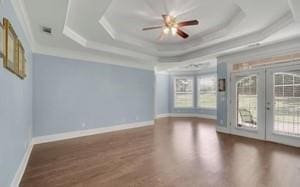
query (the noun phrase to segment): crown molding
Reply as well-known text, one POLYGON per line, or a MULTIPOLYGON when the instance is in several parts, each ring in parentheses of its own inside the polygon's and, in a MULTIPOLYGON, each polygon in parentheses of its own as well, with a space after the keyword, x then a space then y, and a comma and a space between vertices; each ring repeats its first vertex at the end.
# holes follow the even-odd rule
POLYGON ((247 35, 238 37, 227 41, 216 44, 206 48, 189 53, 181 57, 184 61, 195 58, 200 57, 205 57, 211 55, 217 56, 224 52, 229 51, 234 49, 238 49, 242 47, 247 47, 247 45, 263 41, 263 40, 287 26, 293 23, 293 18, 292 14, 289 10, 288 12, 278 19, 263 29, 247 35))
POLYGON ((115 40, 116 39, 116 35, 117 35, 115 31, 112 27, 108 21, 105 16, 102 16, 100 20, 99 21, 100 24, 106 31, 111 37, 111 38, 115 40))
POLYGON ((155 75, 169 75, 169 72, 167 71, 159 71, 155 70, 155 75))
POLYGON ((91 49, 97 50, 105 52, 114 53, 120 55, 131 57, 135 58, 140 59, 157 60, 157 58, 153 56, 131 50, 126 49, 118 47, 113 47, 115 46, 100 43, 91 41, 88 40, 76 32, 68 26, 66 25, 64 25, 63 32, 64 35, 72 40, 76 42, 82 46, 86 48, 91 49))
POLYGON ((33 35, 33 32, 30 26, 30 23, 28 15, 25 7, 24 2, 23 0, 11 0, 12 5, 15 11, 17 17, 25 34, 25 36, 29 44, 29 47, 31 48, 31 52, 35 47, 36 43, 35 39, 33 35))
POLYGON ((142 62, 135 59, 129 60, 119 57, 107 55, 97 55, 85 52, 78 51, 61 48, 57 48, 47 47, 40 45, 33 52, 33 53, 45 55, 58 57, 72 59, 84 61, 100 63, 104 64, 108 64, 126 67, 155 71, 154 70, 155 65, 157 65, 157 62, 153 61, 146 62, 142 62))
POLYGON ((298 0, 288 0, 289 6, 293 14, 294 18, 295 21, 300 22, 300 1, 298 0))
MULTIPOLYGON (((117 33, 113 26, 109 21, 106 16, 106 12, 109 10, 110 4, 107 9, 107 10, 102 16, 99 21, 99 23, 111 37, 114 40, 138 47, 141 47, 145 49, 152 55, 162 57, 166 57, 182 55, 189 52, 203 47, 202 43, 205 43, 216 40, 229 34, 231 30, 240 24, 245 17, 245 13, 237 6, 236 10, 232 15, 229 20, 223 23, 208 31, 197 34, 194 38, 198 38, 182 44, 180 46, 176 45, 167 44, 159 45, 144 41, 135 37, 130 36, 122 33, 117 33)), ((65 22, 65 26, 68 26, 66 20, 65 22)), ((65 18, 69 19, 70 15, 65 18)), ((70 9, 71 4, 68 8, 70 9)))
MULTIPOLYGON (((143 53, 137 51, 119 47, 116 47, 112 45, 100 43, 98 42, 90 41, 83 36, 81 35, 73 29, 71 27, 69 24, 69 19, 71 18, 70 13, 71 15, 72 0, 68 1, 66 17, 64 23, 63 30, 63 34, 70 39, 76 42, 82 46, 89 49, 92 49, 115 54, 139 59, 156 60, 157 60, 157 57, 143 53)), ((117 35, 104 16, 105 12, 101 17, 99 21, 99 24, 104 27, 106 32, 115 40, 117 35)), ((112 2, 110 2, 106 8, 107 10, 112 2)))
POLYGON ((245 50, 223 55, 218 57, 218 63, 228 63, 233 64, 243 62, 243 61, 254 60, 270 57, 275 56, 286 55, 288 54, 300 52, 300 35, 299 37, 295 37, 288 40, 283 41, 275 43, 267 44, 269 45, 262 46, 252 49, 245 50))
POLYGON ((134 45, 140 47, 146 47, 148 51, 150 51, 153 55, 157 55, 157 51, 158 53, 157 49, 156 51, 157 45, 138 39, 134 37, 129 36, 121 33, 117 33, 113 27, 107 19, 105 15, 103 15, 99 21, 99 23, 106 31, 111 37, 112 39, 123 42, 130 45, 134 45))
POLYGON ((170 70, 169 75, 173 76, 180 75, 203 75, 203 76, 212 74, 216 74, 217 72, 217 67, 213 68, 205 68, 201 70, 196 70, 192 71, 192 70, 187 71, 189 70, 180 71, 180 70, 175 71, 171 71, 170 70))
POLYGON ((87 46, 88 41, 83 37, 77 33, 69 27, 65 25, 63 29, 63 34, 73 40, 79 44, 83 46, 87 46))

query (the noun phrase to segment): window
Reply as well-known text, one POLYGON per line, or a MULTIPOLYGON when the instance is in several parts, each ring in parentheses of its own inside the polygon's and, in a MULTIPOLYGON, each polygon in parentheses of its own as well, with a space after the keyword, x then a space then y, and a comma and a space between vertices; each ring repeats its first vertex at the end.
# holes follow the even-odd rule
POLYGON ((174 96, 174 107, 177 108, 192 108, 193 106, 193 78, 188 78, 184 77, 186 78, 175 78, 174 83, 174 89, 175 91, 174 96))
POLYGON ((211 75, 207 76, 204 76, 198 77, 198 108, 210 108, 215 109, 216 107, 216 94, 217 86, 216 75, 211 75))

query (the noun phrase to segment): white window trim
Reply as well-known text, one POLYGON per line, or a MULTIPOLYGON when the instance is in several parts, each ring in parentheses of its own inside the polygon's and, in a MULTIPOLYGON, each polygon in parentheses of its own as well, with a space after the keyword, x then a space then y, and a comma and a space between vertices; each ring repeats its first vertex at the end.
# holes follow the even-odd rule
POLYGON ((217 74, 215 73, 212 74, 200 75, 199 74, 196 78, 197 89, 196 102, 196 108, 198 109, 213 110, 217 110, 217 106, 213 107, 205 107, 199 106, 199 84, 198 80, 204 77, 208 77, 215 76, 216 78, 216 91, 215 89, 216 97, 216 105, 217 103, 217 88, 218 90, 217 85, 217 74))
POLYGON ((194 91, 195 81, 193 76, 177 76, 173 78, 173 108, 176 109, 191 109, 195 108, 195 104, 194 91), (176 104, 176 100, 175 102, 176 96, 176 80, 179 79, 185 79, 183 78, 187 79, 191 79, 192 81, 192 106, 190 107, 177 107, 176 104))

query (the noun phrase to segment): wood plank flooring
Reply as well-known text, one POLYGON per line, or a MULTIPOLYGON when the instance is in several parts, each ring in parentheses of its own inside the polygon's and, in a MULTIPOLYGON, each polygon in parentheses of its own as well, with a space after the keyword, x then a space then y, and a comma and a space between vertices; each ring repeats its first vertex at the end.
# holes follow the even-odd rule
POLYGON ((76 187, 136 187, 154 187, 158 186, 175 187, 196 187, 200 186, 207 187, 243 187, 252 186, 263 187, 267 186, 274 187, 300 187, 300 149, 292 147, 229 135, 216 133, 213 119, 209 120, 189 118, 165 118, 156 121, 156 125, 152 126, 68 140, 37 145, 34 148, 20 186, 25 187, 69 186, 76 187))

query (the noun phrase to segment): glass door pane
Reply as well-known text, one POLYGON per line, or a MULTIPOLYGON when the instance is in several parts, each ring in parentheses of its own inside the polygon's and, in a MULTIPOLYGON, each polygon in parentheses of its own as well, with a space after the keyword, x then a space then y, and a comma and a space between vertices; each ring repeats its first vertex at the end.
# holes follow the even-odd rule
POLYGON ((258 99, 257 94, 257 76, 255 75, 251 75, 249 76, 244 78, 237 82, 237 111, 237 127, 244 128, 248 128, 257 129, 257 103, 258 99))
POLYGON ((273 119, 274 123, 273 130, 275 133, 296 136, 300 136, 300 72, 295 72, 282 72, 274 73, 273 78, 273 90, 274 104, 273 119))

